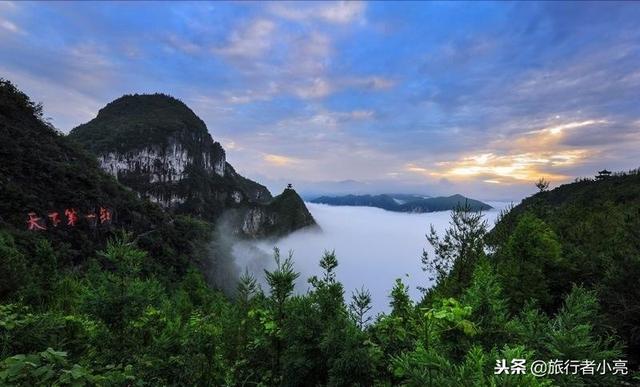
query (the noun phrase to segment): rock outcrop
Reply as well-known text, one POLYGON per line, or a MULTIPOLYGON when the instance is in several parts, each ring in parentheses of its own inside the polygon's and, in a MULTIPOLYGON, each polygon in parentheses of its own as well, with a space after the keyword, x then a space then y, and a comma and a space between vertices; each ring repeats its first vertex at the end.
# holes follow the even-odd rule
POLYGON ((242 213, 241 222, 236 228, 240 234, 254 238, 269 236, 281 236, 288 233, 293 230, 303 227, 315 225, 315 222, 300 196, 291 188, 286 188, 283 192, 266 205, 256 205, 252 206, 242 213))

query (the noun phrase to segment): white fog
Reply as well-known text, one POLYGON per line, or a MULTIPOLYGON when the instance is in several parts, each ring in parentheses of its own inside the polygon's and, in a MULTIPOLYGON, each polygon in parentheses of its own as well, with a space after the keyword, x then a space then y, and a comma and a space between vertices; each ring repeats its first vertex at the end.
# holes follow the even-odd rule
MULTIPOLYGON (((335 250, 338 260, 337 277, 345 287, 345 300, 349 300, 353 291, 363 286, 371 292, 373 304, 371 315, 388 311, 389 293, 396 278, 401 277, 408 286, 412 298, 417 301, 421 295, 418 286, 429 287, 428 276, 422 271, 420 259, 423 249, 429 249, 425 236, 430 224, 434 225, 439 233, 447 228, 450 218, 450 211, 419 214, 397 213, 369 207, 345 207, 306 203, 322 230, 301 230, 276 241, 240 242, 234 246, 233 253, 237 265, 243 270, 247 268, 256 275, 265 290, 263 268, 273 268, 272 249, 278 246, 283 256, 293 250, 296 271, 300 272, 296 291, 305 292, 310 286, 307 281, 309 277, 320 273, 319 261, 325 250, 335 250)), ((491 227, 499 211, 508 204, 490 202, 494 209, 484 214, 491 227)))

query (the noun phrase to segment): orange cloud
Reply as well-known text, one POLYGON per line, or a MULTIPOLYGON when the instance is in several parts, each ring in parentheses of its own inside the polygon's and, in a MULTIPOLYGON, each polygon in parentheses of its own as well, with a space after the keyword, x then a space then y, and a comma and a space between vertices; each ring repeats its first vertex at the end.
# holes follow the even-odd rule
POLYGON ((298 160, 285 156, 273 154, 266 154, 263 158, 266 162, 272 165, 280 167, 287 166, 289 166, 298 162, 298 160))
POLYGON ((535 180, 540 177, 544 177, 552 181, 565 181, 571 177, 558 172, 557 168, 578 165, 598 151, 591 149, 577 149, 562 145, 562 140, 568 131, 591 125, 607 123, 603 120, 586 120, 551 126, 545 128, 524 133, 515 137, 495 142, 490 145, 491 150, 481 153, 466 155, 457 160, 436 162, 434 168, 429 168, 413 164, 406 164, 405 171, 421 174, 428 177, 437 177, 458 180, 469 180, 478 179, 490 184, 511 183, 518 183, 535 180))

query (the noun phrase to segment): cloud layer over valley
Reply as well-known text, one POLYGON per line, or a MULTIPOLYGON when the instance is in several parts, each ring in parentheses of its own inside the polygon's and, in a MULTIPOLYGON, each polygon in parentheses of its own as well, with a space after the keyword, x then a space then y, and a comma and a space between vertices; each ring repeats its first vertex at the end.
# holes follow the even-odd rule
MULTIPOLYGON (((372 295, 374 307, 372 313, 388 311, 388 296, 396 278, 401 278, 410 288, 410 294, 414 300, 418 300, 420 296, 417 286, 428 287, 430 284, 427 274, 422 271, 420 259, 423 249, 433 252, 424 237, 432 223, 440 233, 448 227, 450 212, 438 212, 422 214, 412 214, 392 212, 370 207, 343 207, 306 203, 322 230, 301 230, 275 242, 242 242, 235 245, 233 252, 239 270, 247 269, 258 277, 262 286, 267 291, 263 275, 264 268, 273 269, 272 248, 277 246, 283 255, 293 250, 296 270, 301 273, 297 286, 297 291, 304 292, 311 286, 306 282, 309 277, 320 273, 319 261, 325 250, 335 250, 339 263, 336 276, 345 286, 345 298, 349 300, 352 292, 364 286, 369 289, 372 295)), ((499 211, 495 209, 486 213, 485 217, 491 226, 499 211)), ((503 208, 506 203, 489 203, 496 208, 503 208)))

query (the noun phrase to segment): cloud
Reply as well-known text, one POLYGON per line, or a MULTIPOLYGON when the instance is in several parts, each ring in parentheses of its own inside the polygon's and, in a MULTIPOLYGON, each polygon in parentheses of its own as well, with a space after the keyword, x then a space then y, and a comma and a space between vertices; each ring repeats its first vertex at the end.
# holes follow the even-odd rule
POLYGON ((102 106, 101 102, 91 96, 84 93, 71 87, 63 88, 43 77, 33 77, 29 72, 12 70, 6 68, 0 67, 0 73, 15 83, 17 87, 26 92, 33 100, 38 102, 45 101, 44 108, 44 116, 52 119, 52 123, 57 129, 68 130, 95 117, 97 112, 102 106))
POLYGON ((21 31, 19 27, 14 23, 9 20, 5 19, 0 19, 0 28, 1 28, 12 33, 20 33, 21 31))
POLYGON ((264 19, 257 19, 242 28, 233 31, 227 41, 222 47, 214 48, 213 51, 224 56, 237 59, 254 59, 262 56, 272 47, 274 35, 276 28, 276 24, 270 20, 264 19))
POLYGON ((263 156, 263 160, 268 163, 275 166, 280 167, 290 166, 298 163, 299 161, 293 158, 281 155, 271 154, 267 154, 263 156))
POLYGON ((372 120, 375 116, 375 111, 371 110, 356 110, 344 112, 332 111, 322 109, 309 116, 293 117, 278 121, 276 127, 297 130, 307 130, 312 129, 317 133, 321 133, 328 129, 332 131, 342 125, 361 121, 372 120))
POLYGON ((438 163, 438 170, 429 172, 432 176, 443 177, 451 179, 479 178, 483 179, 490 178, 496 181, 504 182, 525 181, 532 181, 542 175, 553 181, 566 180, 568 176, 552 172, 552 167, 572 165, 588 156, 588 150, 575 150, 573 151, 526 153, 518 153, 503 155, 490 153, 467 156, 457 161, 448 162, 448 161, 438 163))
POLYGON ((26 31, 19 26, 14 20, 8 19, 9 15, 18 16, 20 9, 15 2, 11 1, 0 1, 0 32, 5 31, 14 34, 26 35, 26 31))
POLYGON ((573 147, 562 144, 563 138, 571 132, 585 127, 602 124, 606 124, 607 120, 599 120, 591 119, 582 121, 568 122, 553 125, 540 129, 534 130, 496 141, 486 147, 487 152, 464 155, 457 160, 436 162, 433 167, 423 167, 411 163, 406 166, 407 171, 433 177, 442 177, 452 180, 463 180, 476 179, 492 184, 529 182, 543 176, 554 182, 569 180, 571 176, 561 172, 568 167, 573 167, 586 161, 598 153, 598 149, 573 147))
POLYGON ((328 81, 324 79, 320 78, 316 78, 308 82, 294 88, 296 94, 300 97, 305 99, 314 98, 321 98, 326 96, 330 94, 333 90, 333 85, 328 81))
POLYGON ((259 90, 253 89, 249 89, 237 92, 235 91, 224 92, 224 99, 226 103, 234 105, 237 104, 246 104, 258 101, 268 101, 281 92, 281 88, 278 83, 274 81, 270 81, 267 86, 259 90))
MULTIPOLYGON (((296 289, 299 293, 306 291, 306 280, 311 276, 320 274, 319 261, 325 251, 335 251, 339 264, 336 271, 337 278, 344 285, 346 296, 365 284, 372 295, 373 313, 389 312, 389 294, 396 278, 402 278, 403 282, 408 285, 411 298, 415 301, 419 301, 421 296, 417 286, 425 287, 433 284, 422 270, 419 258, 425 248, 432 255, 434 250, 426 241, 424 235, 428 230, 429 225, 433 224, 440 235, 449 227, 450 212, 446 211, 423 214, 397 213, 369 207, 341 207, 310 203, 308 207, 322 231, 303 229, 275 241, 247 241, 235 246, 234 253, 241 272, 246 266, 250 271, 256 262, 264 262, 265 255, 269 256, 275 247, 279 247, 282 253, 293 252, 295 269, 301 273, 296 289), (393 265, 388 264, 393 258, 393 265)), ((492 226, 504 203, 491 203, 499 208, 482 213, 492 226)), ((265 285, 263 266, 253 272, 261 282, 265 285)), ((271 260, 267 269, 272 270, 273 261, 271 260)))
POLYGON ((307 2, 184 4, 179 7, 149 7, 145 4, 92 3, 83 7, 0 2, 0 17, 26 33, 10 32, 11 26, 0 24, 0 61, 3 75, 17 81, 35 100, 42 101, 55 124, 68 129, 92 117, 100 107, 124 93, 162 91, 181 98, 204 119, 216 139, 243 145, 228 151, 230 160, 240 173, 293 181, 332 181, 346 179, 371 182, 380 190, 385 186, 416 188, 427 192, 444 186, 451 193, 510 193, 531 184, 526 179, 539 173, 567 180, 605 167, 612 170, 637 167, 638 130, 640 97, 640 32, 636 27, 640 8, 614 4, 610 7, 586 5, 577 9, 548 3, 487 7, 456 3, 451 5, 307 2), (279 165, 264 160, 265 155, 283 156, 299 162, 279 165))
POLYGON ((364 2, 354 1, 340 1, 338 2, 316 3, 292 2, 280 2, 272 4, 268 9, 275 15, 282 18, 299 22, 320 21, 336 24, 347 24, 355 21, 362 20, 366 6, 364 2))
POLYGON ((171 49, 181 51, 188 54, 194 54, 198 53, 202 51, 202 47, 199 45, 188 39, 186 39, 174 33, 171 33, 166 36, 166 43, 171 49))

